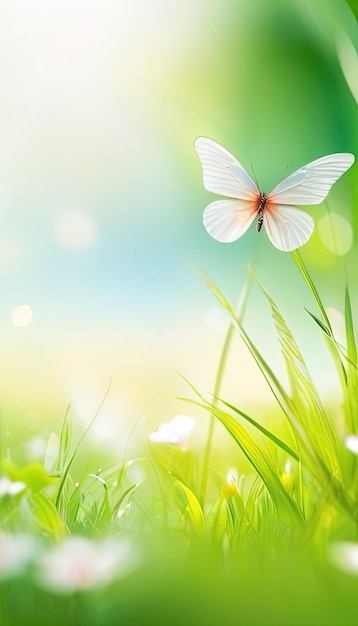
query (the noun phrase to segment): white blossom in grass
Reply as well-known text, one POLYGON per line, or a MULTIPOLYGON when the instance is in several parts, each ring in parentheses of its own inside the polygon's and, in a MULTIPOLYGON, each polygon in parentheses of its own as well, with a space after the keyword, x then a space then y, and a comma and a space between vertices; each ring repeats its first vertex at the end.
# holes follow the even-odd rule
POLYGON ((37 544, 33 538, 24 534, 11 534, 0 531, 0 579, 12 577, 21 573, 29 562, 34 558, 37 550, 37 544))
POLYGON ((351 435, 346 435, 344 439, 344 443, 347 449, 348 449, 355 454, 358 454, 358 435, 357 435, 349 434, 351 435))
POLYGON ((285 463, 284 471, 281 475, 281 480, 284 485, 288 490, 292 489, 294 481, 293 470, 292 463, 290 459, 287 459, 285 463))
POLYGON ((330 545, 328 551, 328 558, 332 565, 349 574, 358 576, 358 543, 348 542, 341 542, 337 541, 330 545))
POLYGON ((157 430, 150 434, 149 441, 156 443, 160 443, 169 444, 177 446, 183 450, 186 450, 189 446, 189 437, 193 429, 195 422, 194 418, 184 415, 178 415, 170 421, 161 425, 157 430))
POLYGON ((100 542, 91 541, 83 537, 72 537, 51 549, 38 560, 37 579, 42 586, 59 593, 70 593, 77 590, 84 590, 94 588, 109 583, 117 577, 123 577, 137 565, 138 559, 137 553, 133 551, 133 547, 123 540, 107 540, 100 542))
POLYGON ((236 468, 231 468, 228 472, 225 483, 223 489, 223 496, 227 499, 229 499, 235 495, 238 491, 238 472, 236 468))
POLYGON ((2 476, 4 477, 0 477, 0 498, 7 496, 15 496, 17 495, 26 489, 26 484, 20 481, 11 481, 8 477, 2 476))

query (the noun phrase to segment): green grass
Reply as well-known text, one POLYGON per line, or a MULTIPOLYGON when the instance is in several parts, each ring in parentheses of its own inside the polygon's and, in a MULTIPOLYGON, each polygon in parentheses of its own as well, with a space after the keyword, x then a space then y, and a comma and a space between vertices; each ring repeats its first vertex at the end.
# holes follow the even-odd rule
POLYGON ((349 563, 335 563, 331 549, 336 541, 356 542, 358 514, 357 457, 344 444, 342 433, 357 433, 358 397, 357 351, 348 283, 345 289, 346 346, 337 341, 317 288, 297 251, 292 256, 312 298, 312 310, 307 312, 316 328, 318 342, 322 334, 342 388, 343 408, 340 422, 320 396, 298 344, 277 304, 250 268, 237 311, 211 279, 206 279, 211 292, 229 314, 231 321, 223 347, 213 394, 207 397, 188 380, 185 402, 200 406, 208 421, 208 437, 200 452, 164 444, 143 445, 143 454, 96 470, 86 435, 94 420, 80 437, 74 437, 69 407, 60 432, 50 435, 43 464, 14 462, 11 441, 11 424, 4 419, 1 426, 0 497, 0 606, 2 626, 77 624, 109 626, 120 624, 215 624, 231 625, 356 624, 358 601, 356 577, 348 572, 349 563), (270 388, 282 428, 278 433, 222 396, 222 386, 234 335, 240 335, 270 388), (259 289, 271 313, 287 373, 288 387, 282 383, 245 329, 245 311, 250 285, 259 289), (225 479, 225 469, 213 461, 216 424, 221 423, 237 451, 238 470, 244 458, 248 471, 225 479))

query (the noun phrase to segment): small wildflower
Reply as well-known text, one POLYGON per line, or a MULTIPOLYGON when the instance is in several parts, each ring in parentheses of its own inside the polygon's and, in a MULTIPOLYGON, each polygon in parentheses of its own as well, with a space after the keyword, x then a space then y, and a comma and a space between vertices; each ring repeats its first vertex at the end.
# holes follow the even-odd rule
POLYGON ((332 564, 339 569, 349 574, 358 576, 358 543, 338 541, 331 544, 328 551, 328 558, 331 563, 332 564))
POLYGON ((37 574, 38 580, 41 585, 59 593, 69 593, 76 590, 84 590, 92 588, 108 583, 117 577, 126 575, 137 563, 137 555, 129 544, 123 541, 108 540, 100 542, 91 541, 83 537, 72 537, 50 550, 39 560, 37 574))
POLYGON ((17 495, 26 489, 26 484, 22 482, 18 481, 14 482, 4 476, 0 478, 0 498, 4 496, 13 496, 17 495))
POLYGON ((157 443, 163 443, 175 445, 184 450, 188 449, 189 445, 189 435, 191 434, 195 421, 194 419, 185 415, 178 415, 169 422, 162 424, 157 431, 150 434, 149 441, 157 443))
POLYGON ((0 578, 6 578, 14 576, 20 573, 35 555, 36 551, 36 543, 33 538, 24 534, 11 534, 0 531, 0 578))
POLYGON ((233 497, 238 491, 237 485, 238 483, 238 474, 236 469, 232 467, 229 471, 226 478, 226 482, 224 485, 222 492, 224 498, 229 499, 233 497))
POLYGON ((292 464, 290 460, 286 460, 284 471, 281 476, 281 481, 286 488, 287 489, 292 489, 294 480, 292 469, 292 464))
POLYGON ((355 454, 358 454, 358 435, 355 435, 351 434, 344 437, 344 443, 347 449, 348 449, 355 454))

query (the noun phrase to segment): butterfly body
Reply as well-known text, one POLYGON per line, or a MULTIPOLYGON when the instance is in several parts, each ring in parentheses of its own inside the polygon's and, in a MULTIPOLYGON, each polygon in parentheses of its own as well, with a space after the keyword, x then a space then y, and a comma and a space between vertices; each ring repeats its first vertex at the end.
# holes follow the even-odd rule
POLYGON ((323 201, 333 185, 338 179, 354 162, 354 155, 347 153, 339 153, 325 156, 310 163, 291 174, 272 188, 269 193, 263 193, 235 157, 223 147, 209 138, 199 137, 194 143, 202 165, 204 186, 207 190, 227 197, 210 203, 204 211, 203 222, 208 233, 216 240, 227 243, 237 241, 245 232, 257 217, 256 229, 259 233, 263 227, 274 246, 283 251, 291 251, 301 246, 308 241, 314 229, 314 223, 310 215, 292 205, 302 205, 317 204, 323 201))
POLYGON ((267 196, 264 192, 260 192, 257 213, 258 211, 258 217, 256 227, 257 232, 260 232, 263 225, 264 219, 264 213, 265 207, 267 200, 267 196))

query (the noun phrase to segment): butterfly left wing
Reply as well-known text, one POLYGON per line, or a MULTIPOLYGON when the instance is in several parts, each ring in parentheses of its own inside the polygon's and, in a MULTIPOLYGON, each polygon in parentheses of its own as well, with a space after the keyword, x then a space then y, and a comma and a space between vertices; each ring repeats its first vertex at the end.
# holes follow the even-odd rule
POLYGON ((255 218, 256 214, 256 210, 252 203, 248 201, 228 199, 214 201, 209 204, 204 211, 203 218, 204 225, 208 233, 216 240, 225 243, 229 243, 235 241, 243 235, 249 227, 255 218))
POLYGON ((293 250, 305 244, 310 237, 314 229, 314 222, 310 215, 294 207, 281 205, 273 205, 272 208, 267 208, 264 212, 263 220, 265 229, 270 240, 274 246, 280 250, 288 252, 293 250))
POLYGON ((276 185, 268 195, 270 203, 279 204, 295 204, 304 205, 317 204, 323 201, 329 192, 332 186, 340 177, 354 162, 354 155, 347 153, 338 153, 325 156, 310 163, 295 172, 276 185))
POLYGON ((208 138, 204 137, 200 137, 196 139, 194 144, 202 165, 204 186, 208 191, 232 198, 243 200, 253 200, 260 191, 257 186, 243 167, 232 154, 219 144, 208 138))

